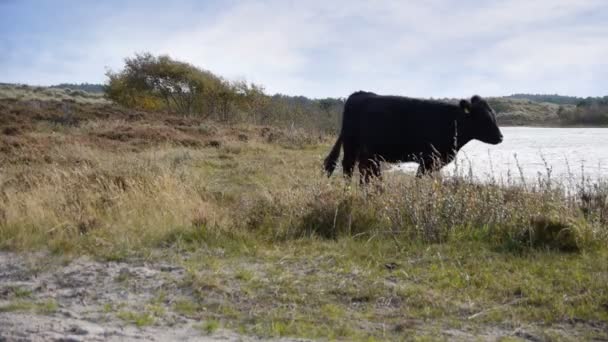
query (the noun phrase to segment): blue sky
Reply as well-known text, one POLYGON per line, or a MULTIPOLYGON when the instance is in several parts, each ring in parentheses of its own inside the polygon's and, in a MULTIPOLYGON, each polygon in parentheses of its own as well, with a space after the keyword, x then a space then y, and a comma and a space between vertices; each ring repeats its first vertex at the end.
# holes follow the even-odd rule
POLYGON ((245 80, 262 84, 268 92, 317 97, 345 97, 352 92, 361 89, 382 93, 421 97, 466 97, 476 93, 486 96, 506 95, 517 92, 548 93, 583 96, 608 95, 608 1, 604 0, 411 0, 339 0, 179 1, 0 0, 0 81, 44 85, 66 82, 103 83, 106 69, 119 70, 125 57, 144 51, 168 55, 191 63, 233 80, 245 80))

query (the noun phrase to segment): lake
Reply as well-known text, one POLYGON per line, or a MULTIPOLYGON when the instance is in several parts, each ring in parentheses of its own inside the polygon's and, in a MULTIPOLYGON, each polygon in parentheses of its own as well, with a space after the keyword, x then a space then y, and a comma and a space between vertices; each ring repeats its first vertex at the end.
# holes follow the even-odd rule
MULTIPOLYGON (((475 180, 484 181, 494 179, 499 182, 521 182, 522 174, 526 182, 534 181, 538 179, 539 174, 546 179, 550 168, 551 179, 559 180, 567 184, 580 183, 583 178, 593 182, 608 176, 608 128, 548 128, 526 127, 501 127, 505 140, 499 145, 489 145, 475 140, 468 143, 457 155, 457 163, 452 163, 442 169, 442 174, 453 174, 468 175, 471 168, 475 180)), ((415 172, 418 164, 406 163, 400 165, 398 169, 415 172)))

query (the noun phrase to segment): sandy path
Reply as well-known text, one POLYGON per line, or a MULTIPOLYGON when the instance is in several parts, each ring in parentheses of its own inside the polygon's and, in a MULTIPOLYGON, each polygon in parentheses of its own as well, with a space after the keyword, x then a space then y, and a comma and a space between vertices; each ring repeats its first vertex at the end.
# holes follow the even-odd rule
POLYGON ((154 318, 154 323, 140 328, 116 316, 119 311, 141 312, 142 307, 154 300, 155 295, 161 290, 166 294, 159 306, 171 307, 172 302, 185 291, 177 286, 176 282, 184 276, 184 270, 180 267, 158 264, 99 263, 86 258, 79 258, 63 265, 60 261, 38 255, 24 256, 0 251, 0 307, 4 308, 0 314, 0 341, 218 341, 254 341, 259 339, 220 329, 210 335, 201 328, 201 322, 195 321, 166 310, 162 315, 154 318))

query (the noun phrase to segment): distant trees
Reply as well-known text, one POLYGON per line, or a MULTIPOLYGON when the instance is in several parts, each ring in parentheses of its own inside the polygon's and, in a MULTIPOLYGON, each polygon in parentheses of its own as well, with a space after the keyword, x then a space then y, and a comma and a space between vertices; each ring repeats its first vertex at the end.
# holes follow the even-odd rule
POLYGON ((585 99, 580 99, 575 108, 571 110, 567 110, 561 106, 558 111, 558 115, 562 123, 568 125, 581 125, 604 126, 608 125, 608 96, 600 97, 593 98, 589 97, 585 99))
MULTIPOLYGON (((589 97, 585 98, 569 96, 538 94, 513 94, 502 99, 522 99, 539 103, 543 102, 548 103, 558 104, 559 106, 556 113, 559 120, 559 124, 568 126, 572 125, 593 126, 608 126, 608 96, 600 97, 589 97)), ((509 113, 509 108, 494 108, 499 112, 504 111, 509 113)))
POLYGON ((565 96, 554 94, 528 94, 518 93, 520 94, 515 94, 505 97, 508 98, 521 99, 528 100, 536 102, 543 102, 552 103, 560 105, 575 105, 583 99, 579 97, 569 96, 565 96))
POLYGON ((605 97, 588 97, 584 99, 581 98, 576 104, 579 108, 601 107, 605 107, 608 106, 608 96, 603 96, 605 97))

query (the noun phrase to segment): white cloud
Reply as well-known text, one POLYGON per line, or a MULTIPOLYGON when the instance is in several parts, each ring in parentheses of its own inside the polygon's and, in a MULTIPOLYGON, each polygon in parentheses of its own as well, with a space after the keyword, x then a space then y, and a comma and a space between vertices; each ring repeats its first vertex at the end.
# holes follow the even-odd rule
POLYGON ((606 92, 606 59, 608 52, 608 16, 598 17, 597 13, 608 13, 608 3, 600 0, 544 0, 466 1, 446 0, 414 1, 288 1, 271 0, 222 2, 220 7, 204 10, 182 3, 178 7, 126 8, 124 12, 89 24, 93 33, 84 39, 46 48, 25 67, 12 69, 9 76, 40 83, 55 83, 61 81, 103 81, 103 67, 120 68, 123 58, 138 52, 166 53, 230 78, 243 78, 265 85, 269 91, 314 96, 346 96, 352 91, 360 89, 415 96, 469 96, 473 93, 496 95, 522 91, 559 92, 577 95, 598 95, 606 92))

